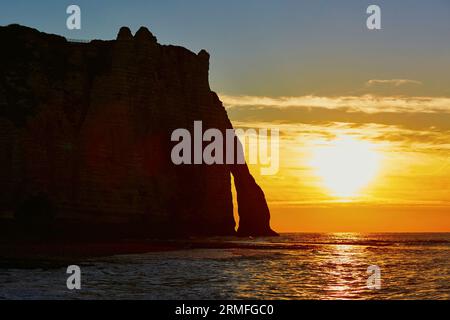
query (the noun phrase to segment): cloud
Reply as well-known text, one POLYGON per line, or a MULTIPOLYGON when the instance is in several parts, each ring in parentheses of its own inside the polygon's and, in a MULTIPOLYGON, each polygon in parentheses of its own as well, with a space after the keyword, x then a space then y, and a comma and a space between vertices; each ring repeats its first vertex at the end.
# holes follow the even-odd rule
POLYGON ((373 79, 366 82, 366 86, 386 85, 388 85, 397 87, 410 84, 413 85, 422 85, 422 82, 416 80, 404 79, 395 79, 383 80, 377 79, 373 79))
POLYGON ((425 148, 432 148, 437 152, 445 152, 447 155, 450 148, 450 131, 438 131, 430 129, 416 130, 405 128, 400 126, 383 124, 369 123, 361 123, 357 124, 353 123, 337 122, 324 124, 322 123, 287 123, 253 122, 233 120, 234 127, 246 129, 253 128, 260 128, 271 129, 276 128, 280 130, 280 137, 284 140, 291 140, 298 143, 300 138, 309 138, 328 140, 333 140, 340 135, 353 136, 366 140, 377 142, 388 142, 392 145, 401 146, 406 146, 411 152, 411 146, 414 145, 415 151, 425 148))
POLYGON ((275 97, 253 96, 234 96, 221 94, 220 97, 226 108, 243 107, 247 106, 252 107, 259 107, 290 108, 290 107, 303 108, 344 109, 349 112, 381 113, 390 112, 415 113, 415 112, 430 113, 446 112, 450 113, 450 98, 446 97, 410 97, 382 96, 371 95, 326 97, 310 95, 294 97, 275 97))
POLYGON ((328 97, 309 96, 272 98, 268 97, 246 96, 235 96, 221 95, 222 100, 232 121, 284 123, 322 124, 333 123, 351 123, 355 125, 372 123, 377 124, 400 126, 414 130, 428 130, 445 131, 450 130, 450 98, 428 97, 381 97, 368 95, 362 96, 328 97))

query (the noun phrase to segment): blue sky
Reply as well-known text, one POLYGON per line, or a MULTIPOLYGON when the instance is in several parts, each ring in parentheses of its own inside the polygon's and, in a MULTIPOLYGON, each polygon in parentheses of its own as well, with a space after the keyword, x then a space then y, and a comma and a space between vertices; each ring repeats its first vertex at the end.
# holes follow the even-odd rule
POLYGON ((20 23, 46 32, 59 34, 70 38, 91 39, 113 39, 121 26, 128 25, 134 32, 142 25, 147 26, 157 37, 160 43, 181 45, 197 52, 204 47, 211 53, 211 82, 213 89, 219 92, 232 95, 297 96, 311 94, 330 96, 364 94, 369 89, 364 85, 368 80, 410 79, 422 84, 376 88, 383 94, 399 94, 423 96, 450 96, 450 0, 419 1, 415 0, 373 1, 359 0, 327 1, 321 0, 312 1, 286 0, 269 1, 245 0, 216 1, 212 0, 132 1, 96 0, 92 1, 29 1, 17 0, 0 4, 0 24, 20 23), (82 11, 82 30, 73 32, 65 28, 66 7, 70 4, 78 4, 82 11), (382 31, 368 31, 365 25, 367 6, 375 3, 382 8, 382 31))

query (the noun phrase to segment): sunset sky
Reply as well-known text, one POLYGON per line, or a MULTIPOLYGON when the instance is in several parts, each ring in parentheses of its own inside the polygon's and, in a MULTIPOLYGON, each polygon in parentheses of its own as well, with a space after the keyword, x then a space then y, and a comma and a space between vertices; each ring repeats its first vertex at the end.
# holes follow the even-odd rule
POLYGON ((135 32, 141 25, 147 26, 157 37, 160 43, 182 45, 196 52, 204 47, 211 55, 210 81, 212 89, 219 94, 235 127, 248 128, 278 128, 280 132, 280 171, 274 176, 260 176, 256 167, 251 169, 264 190, 271 209, 273 228, 278 231, 373 231, 450 231, 450 2, 446 0, 364 1, 301 1, 295 0, 261 1, 35 1, 16 1, 0 5, 0 24, 20 23, 43 31, 77 39, 114 39, 120 26, 127 25, 135 32), (70 4, 79 4, 82 11, 82 29, 78 31, 67 30, 65 9, 70 4), (366 8, 371 4, 378 4, 382 11, 382 31, 369 31, 366 27, 366 8))

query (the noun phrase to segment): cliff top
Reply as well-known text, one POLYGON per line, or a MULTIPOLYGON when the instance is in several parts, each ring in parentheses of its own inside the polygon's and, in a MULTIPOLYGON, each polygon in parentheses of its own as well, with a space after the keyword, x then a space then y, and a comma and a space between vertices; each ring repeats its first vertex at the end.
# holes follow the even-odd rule
POLYGON ((0 33, 8 33, 14 36, 27 36, 33 38, 33 37, 58 42, 84 43, 101 42, 132 41, 140 42, 142 43, 157 44, 163 47, 178 48, 178 49, 200 57, 204 60, 209 60, 210 55, 205 49, 201 49, 197 54, 186 48, 181 46, 169 45, 163 45, 158 43, 157 39, 147 27, 141 26, 137 32, 133 35, 131 31, 128 27, 124 26, 119 29, 116 39, 110 40, 92 39, 94 40, 76 39, 71 39, 59 35, 42 32, 36 29, 18 24, 11 24, 6 26, 0 26, 0 33))

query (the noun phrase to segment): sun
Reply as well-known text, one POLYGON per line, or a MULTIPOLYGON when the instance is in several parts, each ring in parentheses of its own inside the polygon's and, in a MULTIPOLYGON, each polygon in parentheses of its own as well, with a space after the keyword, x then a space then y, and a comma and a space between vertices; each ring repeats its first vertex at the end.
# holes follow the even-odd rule
POLYGON ((328 190, 331 195, 343 199, 350 199, 360 196, 360 191, 370 183, 375 177, 378 171, 380 159, 380 155, 375 149, 375 145, 370 142, 353 138, 349 136, 340 136, 334 140, 314 147, 312 159, 310 164, 314 170, 315 174, 320 178, 324 188, 328 190))

